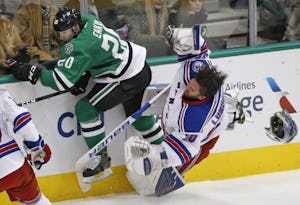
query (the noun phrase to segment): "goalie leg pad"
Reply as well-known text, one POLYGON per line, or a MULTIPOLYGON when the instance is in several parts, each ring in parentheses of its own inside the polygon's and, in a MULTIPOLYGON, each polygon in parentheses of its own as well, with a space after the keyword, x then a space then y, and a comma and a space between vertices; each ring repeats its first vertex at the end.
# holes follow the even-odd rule
POLYGON ((126 175, 129 181, 136 191, 137 192, 142 195, 146 196, 148 195, 152 195, 161 196, 176 190, 184 186, 185 185, 185 181, 184 180, 177 170, 178 169, 171 167, 167 167, 169 168, 165 168, 158 170, 158 169, 153 171, 150 175, 145 176, 141 175, 138 175, 130 171, 127 172, 126 175))

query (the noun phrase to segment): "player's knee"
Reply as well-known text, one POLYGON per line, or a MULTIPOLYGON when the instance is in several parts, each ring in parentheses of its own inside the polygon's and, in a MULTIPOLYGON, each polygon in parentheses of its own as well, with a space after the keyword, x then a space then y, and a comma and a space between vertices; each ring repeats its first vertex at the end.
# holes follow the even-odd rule
POLYGON ((160 144, 164 139, 164 134, 160 126, 155 120, 153 116, 143 116, 140 118, 133 124, 136 129, 141 133, 143 138, 152 144, 160 144))
POLYGON ((75 108, 75 114, 80 122, 84 122, 88 121, 92 119, 98 118, 99 114, 99 113, 89 102, 86 98, 82 98, 76 103, 75 108))

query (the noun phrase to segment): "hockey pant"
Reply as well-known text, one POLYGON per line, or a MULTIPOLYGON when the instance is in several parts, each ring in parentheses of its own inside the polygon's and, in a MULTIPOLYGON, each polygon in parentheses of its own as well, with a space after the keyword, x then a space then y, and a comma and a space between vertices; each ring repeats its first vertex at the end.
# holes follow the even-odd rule
MULTIPOLYGON (((145 65, 141 72, 132 78, 122 81, 103 84, 97 83, 88 94, 88 95, 80 100, 75 107, 75 113, 81 126, 82 134, 89 148, 91 148, 105 137, 104 119, 99 115, 102 113, 115 107, 120 104, 122 104, 125 111, 126 117, 128 117, 140 108, 144 91, 151 81, 151 71, 146 62, 145 65)), ((164 140, 164 135, 159 124, 155 120, 153 116, 141 116, 133 125, 141 134, 145 139, 154 144, 159 144, 164 140)), ((100 154, 107 151, 103 149, 100 154)))
POLYGON ((0 180, 0 192, 5 191, 6 191, 11 201, 19 201, 21 204, 25 205, 29 204, 34 205, 51 205, 50 201, 40 192, 36 178, 33 170, 26 160, 24 160, 24 163, 20 168, 1 179, 0 180))

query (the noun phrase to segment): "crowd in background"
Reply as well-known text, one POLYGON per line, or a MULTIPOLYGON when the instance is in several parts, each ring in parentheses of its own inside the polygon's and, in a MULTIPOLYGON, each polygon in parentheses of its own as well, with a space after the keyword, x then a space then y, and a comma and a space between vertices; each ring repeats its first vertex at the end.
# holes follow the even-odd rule
MULTIPOLYGON (((112 0, 103 1, 95 0, 87 0, 88 6, 88 13, 96 16, 108 27, 116 31, 122 39, 129 40, 147 48, 147 58, 174 55, 173 51, 168 45, 165 35, 165 30, 169 24, 178 27, 191 27, 195 24, 200 24, 202 27, 202 34, 211 50, 218 50, 228 48, 227 41, 231 38, 244 34, 247 39, 248 31, 246 27, 246 33, 239 33, 236 35, 214 36, 212 35, 206 36, 210 29, 209 25, 227 19, 234 18, 229 16, 218 19, 212 17, 222 14, 221 8, 233 12, 240 14, 239 19, 247 18, 248 0, 231 0, 221 1, 199 0, 124 0, 120 1, 112 0), (218 9, 214 10, 210 8, 213 2, 217 2, 218 9), (240 11, 246 11, 246 16, 242 15, 240 11)), ((0 21, 0 59, 7 60, 15 57, 26 50, 29 53, 31 62, 44 62, 59 58, 58 50, 61 44, 54 32, 52 23, 53 17, 60 7, 69 7, 80 8, 80 0, 1 0, 0 21)), ((300 10, 300 0, 258 0, 257 3, 259 13, 258 18, 259 26, 263 28, 258 31, 258 36, 267 43, 275 42, 300 40, 300 10)), ((4 74, 5 63, 0 63, 1 68, 0 74, 4 74)))

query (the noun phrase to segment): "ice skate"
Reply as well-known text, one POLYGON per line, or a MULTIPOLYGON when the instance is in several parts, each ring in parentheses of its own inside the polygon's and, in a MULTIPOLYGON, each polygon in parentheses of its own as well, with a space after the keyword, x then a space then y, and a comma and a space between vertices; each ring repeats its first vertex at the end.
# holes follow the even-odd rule
POLYGON ((82 174, 83 176, 83 182, 86 183, 90 183, 101 180, 105 178, 110 176, 112 174, 112 170, 110 169, 111 165, 110 160, 111 162, 111 158, 107 155, 109 154, 105 153, 101 155, 96 155, 89 160, 86 168, 83 172, 82 174))

